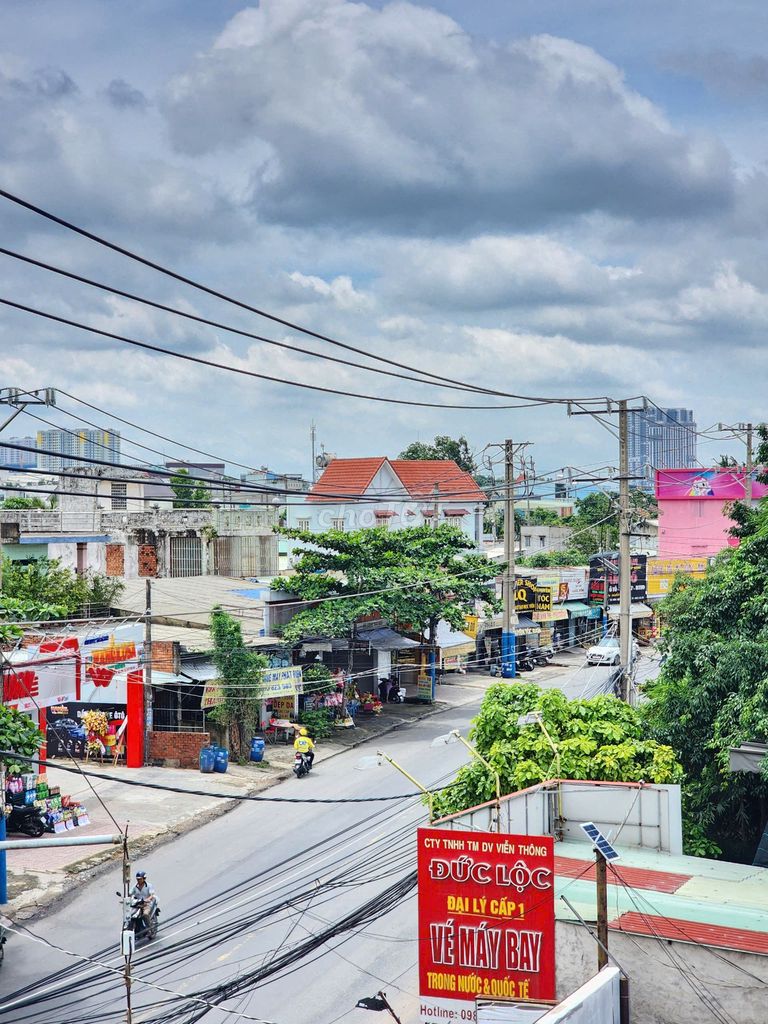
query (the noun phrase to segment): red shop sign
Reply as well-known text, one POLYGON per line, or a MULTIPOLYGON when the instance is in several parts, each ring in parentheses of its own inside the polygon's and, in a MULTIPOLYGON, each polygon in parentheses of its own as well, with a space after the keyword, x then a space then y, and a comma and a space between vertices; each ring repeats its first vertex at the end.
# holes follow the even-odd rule
POLYGON ((475 1012, 465 1005, 478 997, 523 1000, 555 1000, 554 839, 550 836, 524 836, 430 828, 418 829, 419 989, 423 1022, 437 1019, 472 1020, 475 1012))

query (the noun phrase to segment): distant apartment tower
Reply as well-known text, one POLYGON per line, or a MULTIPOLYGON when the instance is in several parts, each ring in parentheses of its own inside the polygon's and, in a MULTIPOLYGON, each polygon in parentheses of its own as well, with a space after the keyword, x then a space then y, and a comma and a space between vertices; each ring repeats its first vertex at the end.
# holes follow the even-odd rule
POLYGON ((11 437, 6 440, 11 443, 22 446, 27 449, 33 450, 17 450, 0 445, 0 468, 10 468, 15 470, 35 468, 37 464, 37 455, 35 450, 35 438, 30 436, 23 437, 11 437))
POLYGON ((628 436, 630 476, 638 478, 631 481, 631 485, 649 491, 653 490, 655 469, 687 468, 695 466, 697 457, 696 428, 693 411, 681 408, 663 409, 652 407, 645 411, 629 413, 628 436))
POLYGON ((119 432, 99 429, 91 429, 67 431, 58 429, 37 432, 38 466, 43 469, 58 471, 76 466, 81 459, 99 459, 111 462, 120 462, 121 445, 119 432), (54 454, 43 454, 49 452, 54 454))

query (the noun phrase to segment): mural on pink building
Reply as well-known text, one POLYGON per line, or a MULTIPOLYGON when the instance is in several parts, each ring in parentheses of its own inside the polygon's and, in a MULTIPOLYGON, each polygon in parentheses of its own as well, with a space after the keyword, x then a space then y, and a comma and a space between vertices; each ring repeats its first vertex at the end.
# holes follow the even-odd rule
MULTIPOLYGON (((738 540, 728 535, 733 523, 726 513, 728 502, 744 500, 746 473, 741 470, 712 469, 706 470, 669 470, 656 470, 656 494, 659 505, 659 531, 658 554, 660 558, 678 558, 715 555, 725 547, 738 545, 738 540)), ((755 500, 768 496, 768 486, 758 483, 753 476, 752 495, 755 500)))

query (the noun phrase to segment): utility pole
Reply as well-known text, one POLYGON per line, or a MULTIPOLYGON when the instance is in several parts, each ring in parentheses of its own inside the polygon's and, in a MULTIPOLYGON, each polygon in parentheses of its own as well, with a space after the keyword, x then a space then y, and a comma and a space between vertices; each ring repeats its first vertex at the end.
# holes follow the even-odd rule
POLYGON ((126 831, 123 837, 122 875, 123 901, 123 919, 121 935, 121 951, 124 957, 124 980, 126 992, 126 1024, 132 1024, 131 965, 135 944, 135 933, 128 927, 129 899, 131 876, 131 869, 129 856, 126 825, 126 831))
POLYGON ((720 432, 731 431, 735 437, 739 434, 745 434, 746 454, 746 460, 745 465, 746 477, 744 482, 745 494, 745 504, 751 507, 753 498, 753 484, 752 475, 754 470, 753 457, 753 433, 754 427, 751 422, 746 423, 742 422, 732 425, 725 424, 721 422, 716 426, 720 432))
POLYGON ((437 528, 438 524, 439 508, 439 485, 436 481, 433 486, 433 522, 432 524, 433 528, 437 528))
POLYGON ((144 644, 144 764, 149 763, 150 745, 150 733, 152 729, 153 721, 152 659, 152 596, 151 579, 147 578, 145 586, 144 644))
POLYGON ((596 892, 597 907, 598 971, 609 964, 607 952, 608 944, 607 881, 607 862, 599 850, 595 850, 596 892))
POLYGON ((503 580, 503 619, 501 639, 501 656, 502 678, 516 678, 516 634, 515 629, 518 621, 515 606, 515 526, 514 503, 514 447, 512 439, 507 439, 504 446, 505 452, 505 498, 504 543, 506 568, 503 580))
POLYGON ((313 420, 311 422, 310 428, 311 450, 311 464, 312 482, 315 483, 317 479, 316 454, 316 426, 313 420))
MULTIPOLYGON (((630 410, 627 400, 616 401, 608 399, 600 401, 597 408, 588 408, 586 403, 579 403, 578 409, 574 409, 571 402, 568 406, 568 415, 589 415, 597 417, 619 413, 619 529, 620 537, 619 560, 619 629, 621 677, 620 686, 620 697, 629 703, 631 696, 631 666, 632 638, 631 597, 631 580, 632 570, 630 546, 631 532, 629 487, 630 476, 629 472, 628 417, 629 412, 645 411, 646 405, 630 410)), ((608 580, 606 576, 604 600, 608 606, 608 580)))
POLYGON ((516 630, 518 618, 515 606, 515 575, 516 571, 515 522, 514 458, 517 452, 526 449, 528 441, 515 445, 511 439, 507 439, 504 444, 505 462, 505 481, 504 556, 507 566, 503 578, 503 618, 501 640, 501 666, 503 678, 516 678, 516 630))
POLYGON ((619 625, 620 657, 622 674, 621 681, 621 698, 629 703, 630 693, 632 638, 631 600, 631 565, 630 542, 631 537, 630 516, 628 439, 628 421, 627 400, 622 400, 618 403, 619 409, 619 504, 620 552, 619 579, 620 594, 619 625))

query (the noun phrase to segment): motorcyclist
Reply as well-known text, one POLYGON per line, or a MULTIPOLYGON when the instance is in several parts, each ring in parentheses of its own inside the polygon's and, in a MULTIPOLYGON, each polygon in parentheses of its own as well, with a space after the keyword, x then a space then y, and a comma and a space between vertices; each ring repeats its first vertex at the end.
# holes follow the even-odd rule
POLYGON ((294 744, 294 749, 307 757, 310 769, 312 767, 314 756, 314 743, 309 735, 306 727, 302 727, 295 739, 294 744))
POLYGON ((154 888, 148 880, 144 871, 138 871, 136 875, 136 883, 130 893, 131 898, 142 900, 144 904, 143 915, 148 924, 153 912, 159 916, 159 909, 154 888))

